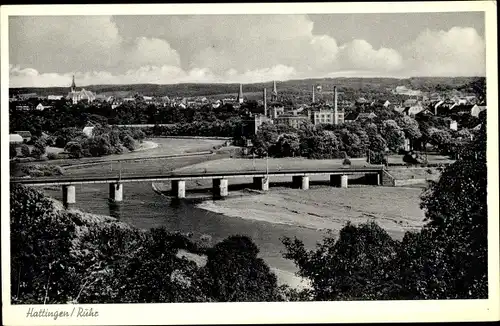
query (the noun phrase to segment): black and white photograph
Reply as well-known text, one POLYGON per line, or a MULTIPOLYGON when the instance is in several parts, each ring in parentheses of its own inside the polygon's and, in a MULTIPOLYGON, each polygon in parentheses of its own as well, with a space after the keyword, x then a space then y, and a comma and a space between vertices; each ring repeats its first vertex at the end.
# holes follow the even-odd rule
POLYGON ((254 322, 312 321, 316 304, 326 322, 346 321, 366 308, 387 313, 390 321, 407 312, 408 318, 455 319, 499 320, 498 215, 498 112, 496 2, 479 1, 402 3, 230 4, 176 5, 38 6, 2 6, 2 66, 2 293, 4 314, 10 312, 6 324, 61 325, 119 323, 147 324, 149 316, 166 310, 181 317, 154 317, 164 323, 242 322, 254 315, 267 319, 254 322), (443 306, 451 316, 440 317, 431 303, 443 306), (409 312, 413 304, 422 304, 414 315, 409 312))

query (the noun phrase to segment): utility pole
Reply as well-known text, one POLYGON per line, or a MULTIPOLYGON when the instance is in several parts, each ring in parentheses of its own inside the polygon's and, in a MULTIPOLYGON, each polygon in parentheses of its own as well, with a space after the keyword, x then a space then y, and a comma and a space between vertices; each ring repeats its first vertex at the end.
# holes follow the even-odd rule
POLYGON ((266 152, 266 176, 267 176, 269 171, 268 162, 268 155, 266 152))

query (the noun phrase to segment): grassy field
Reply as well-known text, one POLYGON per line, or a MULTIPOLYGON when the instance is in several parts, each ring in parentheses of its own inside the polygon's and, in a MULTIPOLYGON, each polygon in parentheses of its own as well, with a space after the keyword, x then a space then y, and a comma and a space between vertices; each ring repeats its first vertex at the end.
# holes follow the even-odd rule
POLYGON ((222 201, 204 201, 198 207, 211 211, 234 217, 272 223, 292 225, 320 230, 325 229, 337 232, 348 222, 356 224, 370 221, 374 221, 386 230, 392 237, 401 239, 405 231, 415 231, 420 229, 424 223, 424 213, 419 206, 422 189, 414 188, 372 187, 354 187, 343 189, 318 186, 305 191, 293 189, 274 188, 266 194, 248 195, 228 198, 222 201))
POLYGON ((219 158, 221 156, 213 155, 200 155, 202 156, 197 156, 174 158, 158 158, 145 160, 141 159, 125 161, 121 162, 111 161, 95 165, 91 165, 77 166, 69 168, 64 168, 64 174, 71 176, 102 176, 106 175, 113 176, 118 176, 121 169, 122 175, 143 173, 148 174, 159 174, 166 173, 178 168, 188 165, 197 164, 205 161, 219 158))
POLYGON ((143 142, 143 148, 139 148, 138 150, 121 154, 111 155, 99 157, 89 157, 77 159, 63 159, 40 162, 40 164, 72 165, 76 165, 84 163, 105 162, 123 160, 127 160, 151 158, 166 156, 171 155, 176 155, 193 153, 213 150, 213 148, 223 144, 225 140, 201 139, 188 139, 166 138, 153 138, 143 142))
MULTIPOLYGON (((454 162, 454 160, 450 159, 448 156, 436 154, 429 154, 427 155, 428 163, 433 164, 450 164, 454 162)), ((404 155, 393 154, 388 157, 388 163, 391 164, 402 164, 404 163, 403 158, 404 155)))
MULTIPOLYGON (((189 166, 175 170, 175 172, 190 173, 204 173, 227 172, 250 171, 265 171, 266 169, 266 159, 232 159, 228 158, 219 160, 211 161, 189 166)), ((336 159, 314 160, 303 158, 268 158, 267 163, 270 172, 274 171, 300 169, 323 169, 336 167, 341 168, 343 159, 336 159)), ((370 166, 362 157, 361 159, 351 159, 351 166, 355 167, 370 166)))

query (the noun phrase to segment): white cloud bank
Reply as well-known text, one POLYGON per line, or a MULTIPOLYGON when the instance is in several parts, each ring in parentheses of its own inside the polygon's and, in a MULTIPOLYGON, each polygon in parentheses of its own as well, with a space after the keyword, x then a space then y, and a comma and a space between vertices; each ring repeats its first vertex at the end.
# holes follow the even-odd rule
POLYGON ((136 17, 133 24, 120 24, 118 20, 106 16, 56 17, 22 17, 11 21, 10 28, 11 52, 10 87, 30 87, 68 86, 71 82, 71 75, 75 74, 77 85, 150 83, 167 84, 190 82, 238 82, 245 83, 296 78, 333 76, 468 76, 485 74, 485 43, 474 28, 453 27, 448 31, 424 31, 414 40, 399 50, 390 48, 374 48, 367 40, 358 39, 339 45, 335 39, 327 35, 314 35, 313 24, 305 15, 272 15, 268 16, 252 16, 226 17, 222 21, 217 17, 203 16, 175 17, 163 22, 161 16, 156 16, 152 22, 150 17, 136 17))

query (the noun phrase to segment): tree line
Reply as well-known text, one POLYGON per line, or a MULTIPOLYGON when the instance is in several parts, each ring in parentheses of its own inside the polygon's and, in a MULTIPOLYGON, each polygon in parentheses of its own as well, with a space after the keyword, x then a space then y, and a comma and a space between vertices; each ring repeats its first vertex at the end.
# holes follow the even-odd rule
MULTIPOLYGON (((431 144, 438 152, 448 155, 456 155, 459 149, 466 145, 471 139, 475 131, 465 128, 458 131, 449 129, 449 119, 439 117, 422 115, 415 118, 399 114, 384 108, 379 108, 377 117, 338 125, 319 125, 303 124, 298 129, 287 126, 266 123, 262 125, 252 139, 254 153, 258 156, 290 157, 299 156, 316 159, 344 158, 349 157, 369 157, 371 163, 379 164, 383 163, 386 156, 391 153, 401 153, 410 155, 415 151, 424 151, 426 144, 431 144), (406 141, 409 148, 404 149, 406 141)), ((478 118, 468 124, 476 126, 479 122, 478 118)), ((417 161, 407 157, 408 163, 418 163, 417 161)))

